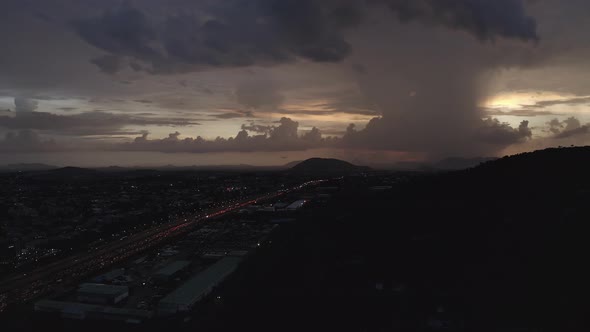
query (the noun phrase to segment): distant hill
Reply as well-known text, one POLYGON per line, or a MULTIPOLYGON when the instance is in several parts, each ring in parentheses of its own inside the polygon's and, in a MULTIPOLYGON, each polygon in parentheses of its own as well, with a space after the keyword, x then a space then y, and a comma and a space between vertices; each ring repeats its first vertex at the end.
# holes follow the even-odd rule
POLYGON ((300 160, 296 160, 298 161, 293 161, 288 163, 283 166, 285 168, 290 168, 288 169, 292 168, 297 165, 301 163, 302 161, 300 160))
POLYGON ((20 163, 18 164, 10 164, 2 166, 0 166, 0 172, 6 172, 27 171, 41 171, 46 170, 57 169, 58 167, 56 166, 38 163, 20 163))
POLYGON ((334 159, 315 158, 311 158, 299 163, 291 168, 291 171, 299 173, 346 173, 366 171, 370 170, 370 168, 365 166, 357 166, 345 161, 334 159))
POLYGON ((447 158, 439 161, 431 165, 433 169, 442 170, 460 170, 475 167, 483 163, 490 161, 496 160, 498 158, 486 157, 466 158, 454 157, 450 157, 452 158, 447 158))
POLYGON ((100 172, 92 169, 67 166, 69 167, 64 167, 51 170, 48 171, 47 174, 58 176, 70 177, 93 176, 99 173, 100 172))

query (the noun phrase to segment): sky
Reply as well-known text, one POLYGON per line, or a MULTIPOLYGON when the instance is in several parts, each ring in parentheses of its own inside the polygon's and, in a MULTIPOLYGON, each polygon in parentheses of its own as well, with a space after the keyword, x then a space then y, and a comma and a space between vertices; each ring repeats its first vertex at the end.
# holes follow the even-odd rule
POLYGON ((581 0, 104 0, 2 0, 0 8, 0 164, 39 162, 62 166, 223 165, 231 164, 278 165, 311 157, 335 157, 360 164, 381 165, 412 161, 434 161, 449 157, 494 157, 557 146, 586 145, 590 140, 590 16, 590 2, 581 0))

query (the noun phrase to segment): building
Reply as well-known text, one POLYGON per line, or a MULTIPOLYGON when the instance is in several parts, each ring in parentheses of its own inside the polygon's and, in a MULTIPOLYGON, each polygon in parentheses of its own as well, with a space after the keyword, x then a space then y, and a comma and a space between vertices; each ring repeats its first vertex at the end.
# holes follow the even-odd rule
POLYGON ((286 207, 287 210, 291 210, 291 211, 300 209, 301 208, 302 208, 307 201, 305 200, 297 200, 286 207))
POLYGON ((241 261, 241 257, 232 257, 228 256, 220 260, 205 270, 199 273, 181 286, 159 301, 158 308, 158 314, 162 316, 172 315, 182 311, 188 311, 198 302, 208 295, 214 288, 226 279, 229 275, 235 271, 241 261))
POLYGON ((165 282, 170 280, 177 276, 178 274, 189 266, 191 262, 190 261, 178 260, 180 261, 175 261, 167 265, 161 269, 157 271, 154 275, 154 279, 160 282, 165 282))
POLYGON ((78 301, 87 303, 98 304, 117 304, 129 296, 129 288, 126 286, 110 285, 91 283, 85 283, 80 285, 77 291, 77 297, 78 301))
POLYGON ((95 283, 101 283, 110 282, 119 277, 124 275, 125 273, 125 269, 123 268, 119 268, 121 269, 116 269, 106 273, 98 276, 91 280, 95 283))
POLYGON ((41 300, 35 303, 34 308, 35 312, 55 313, 59 313, 63 318, 83 320, 83 319, 110 320, 114 320, 132 322, 138 322, 146 320, 152 317, 153 313, 151 311, 134 309, 116 308, 99 305, 60 301, 48 300, 41 300))

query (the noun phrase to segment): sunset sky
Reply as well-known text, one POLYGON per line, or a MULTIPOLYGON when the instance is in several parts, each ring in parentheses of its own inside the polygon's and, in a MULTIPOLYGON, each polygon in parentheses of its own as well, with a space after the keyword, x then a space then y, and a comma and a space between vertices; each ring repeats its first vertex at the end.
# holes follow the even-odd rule
POLYGON ((590 140, 590 3, 586 0, 159 0, 3 0, 0 5, 0 164, 40 162, 58 165, 100 166, 109 165, 185 165, 230 164, 278 165, 315 156, 340 158, 362 164, 386 164, 401 161, 427 161, 450 157, 498 156, 553 146, 586 145, 590 140))

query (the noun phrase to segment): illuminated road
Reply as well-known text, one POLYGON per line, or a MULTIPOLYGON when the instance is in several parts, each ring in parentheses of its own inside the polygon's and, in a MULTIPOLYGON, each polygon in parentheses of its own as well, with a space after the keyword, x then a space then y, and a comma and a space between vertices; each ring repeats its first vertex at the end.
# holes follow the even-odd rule
POLYGON ((187 233, 195 226, 208 219, 222 216, 228 213, 257 202, 272 199, 286 193, 302 189, 308 186, 317 184, 326 180, 310 181, 287 190, 282 190, 252 198, 248 198, 238 203, 227 204, 220 208, 210 210, 190 220, 186 219, 172 224, 163 225, 132 235, 125 239, 107 244, 90 253, 81 253, 55 262, 40 268, 27 274, 12 275, 0 281, 0 312, 4 311, 10 304, 23 303, 48 293, 57 287, 69 284, 91 275, 112 265, 123 261, 144 251, 155 247, 170 239, 187 233))

